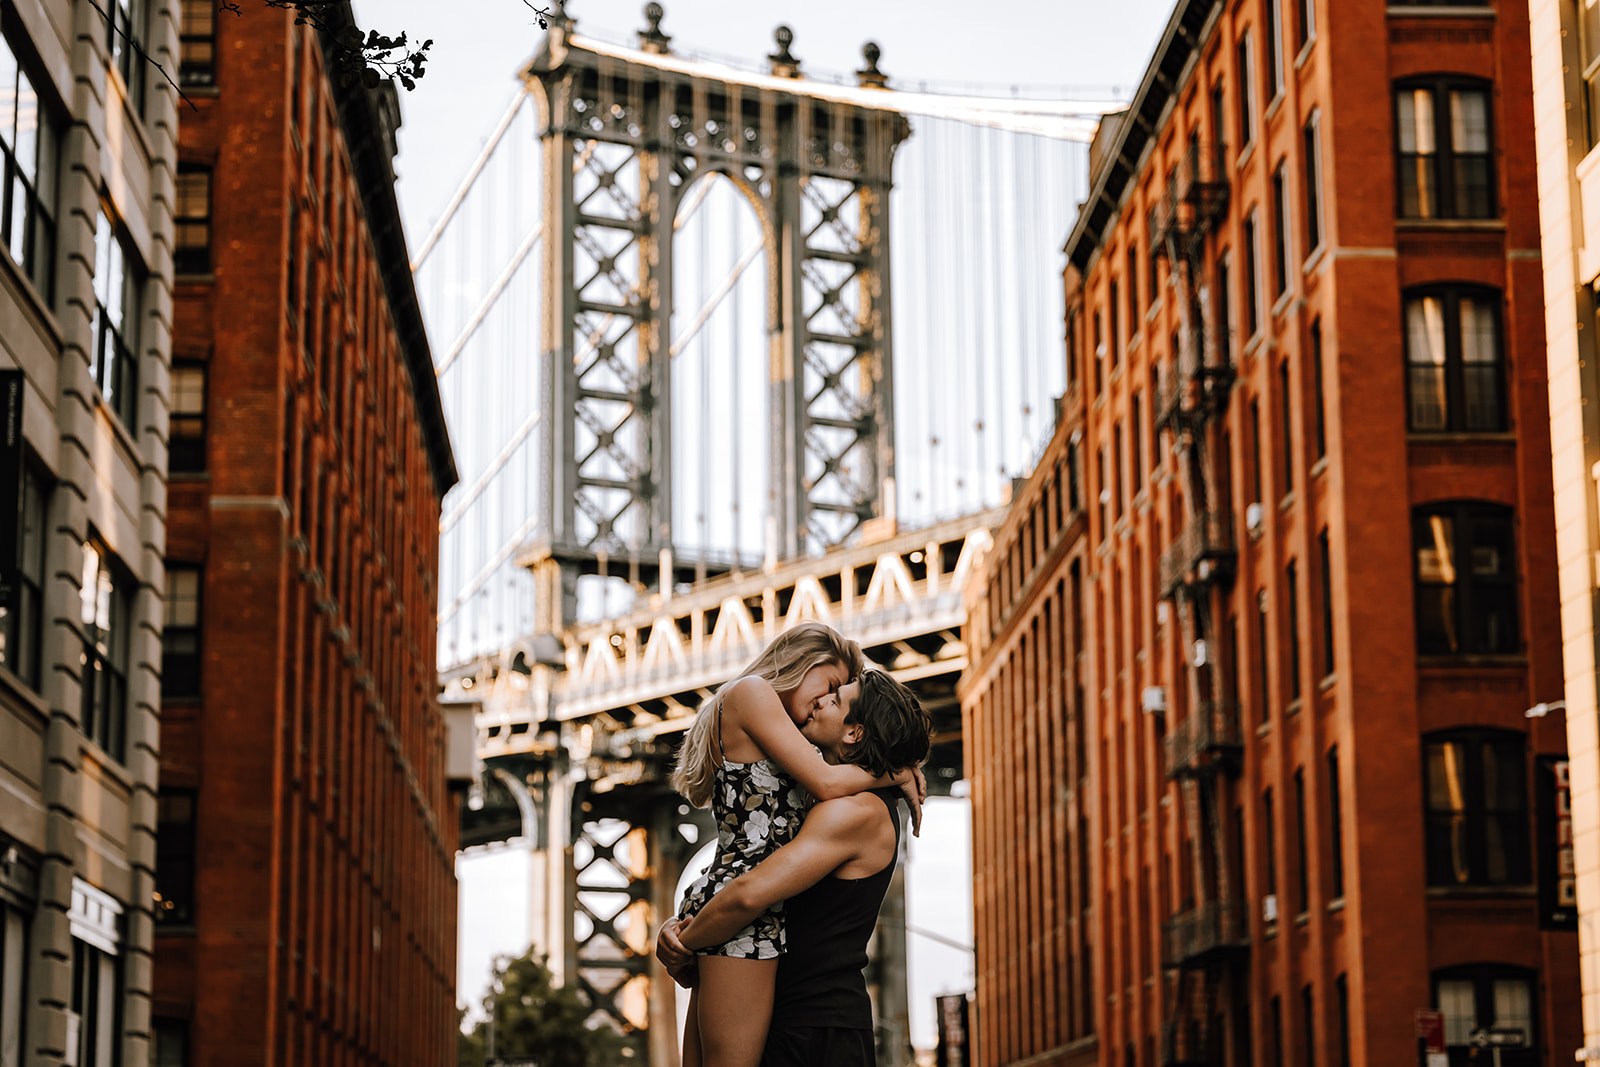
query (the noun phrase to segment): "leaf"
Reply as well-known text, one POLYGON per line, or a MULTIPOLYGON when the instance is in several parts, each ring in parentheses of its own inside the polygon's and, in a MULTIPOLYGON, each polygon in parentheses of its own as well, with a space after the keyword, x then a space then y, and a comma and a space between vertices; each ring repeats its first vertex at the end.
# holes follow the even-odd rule
POLYGON ((362 82, 368 90, 377 89, 383 78, 378 71, 369 67, 364 70, 362 74, 362 82))

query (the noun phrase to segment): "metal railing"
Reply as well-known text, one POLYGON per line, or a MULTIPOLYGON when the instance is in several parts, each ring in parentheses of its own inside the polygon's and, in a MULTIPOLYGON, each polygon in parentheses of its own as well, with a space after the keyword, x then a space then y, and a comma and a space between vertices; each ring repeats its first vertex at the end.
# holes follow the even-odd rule
POLYGON ((1222 579, 1232 566, 1235 550, 1231 526, 1231 517, 1227 512, 1207 511, 1193 515, 1188 525, 1161 554, 1160 569, 1163 595, 1171 595, 1180 587, 1189 583, 1203 584, 1222 579))
POLYGON ((1237 902, 1212 901, 1173 916, 1163 923, 1163 960, 1168 969, 1179 969, 1203 966, 1248 947, 1248 934, 1243 906, 1237 902))
POLYGON ((1203 702, 1185 718, 1168 729, 1165 740, 1166 776, 1175 778, 1228 768, 1237 764, 1235 759, 1242 747, 1237 705, 1230 702, 1203 702))

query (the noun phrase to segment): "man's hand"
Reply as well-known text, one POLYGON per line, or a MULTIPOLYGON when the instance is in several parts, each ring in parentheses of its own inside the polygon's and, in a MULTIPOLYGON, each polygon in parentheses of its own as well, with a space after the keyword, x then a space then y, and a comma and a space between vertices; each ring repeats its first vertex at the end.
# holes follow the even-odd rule
POLYGON ((697 982, 698 977, 697 962, 694 953, 684 947, 677 936, 683 925, 679 919, 673 918, 664 923, 658 932, 656 947, 656 955, 674 981, 684 988, 692 988, 697 982))
POLYGON ((899 785, 911 811, 913 828, 913 836, 920 836, 920 828, 922 823, 923 805, 927 795, 927 786, 925 777, 919 767, 910 768, 906 780, 899 785))

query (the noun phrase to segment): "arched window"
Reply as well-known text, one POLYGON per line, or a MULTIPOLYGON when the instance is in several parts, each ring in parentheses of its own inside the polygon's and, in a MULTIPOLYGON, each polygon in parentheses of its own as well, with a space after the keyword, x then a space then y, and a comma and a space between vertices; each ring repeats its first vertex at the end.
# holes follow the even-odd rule
POLYGON ((1491 118, 1491 86, 1485 82, 1449 76, 1404 81, 1395 85, 1395 103, 1399 217, 1408 219, 1493 218, 1497 213, 1491 118))
POLYGON ((1445 1019, 1445 1037, 1450 1067, 1496 1063, 1503 1067, 1534 1067, 1541 1062, 1534 1006, 1534 975, 1526 969, 1496 964, 1483 964, 1437 971, 1433 975, 1434 1003, 1445 1019), (1498 1049, 1498 1055, 1491 1055, 1490 1048, 1498 1049))
POLYGON ((1407 366, 1408 428, 1415 433, 1495 432, 1505 430, 1504 378, 1500 323, 1501 293, 1491 289, 1460 285, 1432 287, 1407 291, 1403 304, 1407 366))
POLYGON ((1415 607, 1418 655, 1510 654, 1519 648, 1516 605, 1517 592, 1512 510, 1498 505, 1468 501, 1418 507, 1413 512, 1415 607))
POLYGON ((1532 883, 1525 736, 1517 732, 1486 729, 1469 729, 1434 733, 1424 737, 1427 884, 1438 887, 1489 886, 1524 886, 1532 883))

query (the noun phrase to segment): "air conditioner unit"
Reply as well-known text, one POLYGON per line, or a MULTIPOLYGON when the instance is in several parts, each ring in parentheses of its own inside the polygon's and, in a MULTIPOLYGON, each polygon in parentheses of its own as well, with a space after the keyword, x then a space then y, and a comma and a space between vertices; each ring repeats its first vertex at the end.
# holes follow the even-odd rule
POLYGON ((1278 903, 1276 894, 1266 894, 1262 900, 1262 915, 1264 924, 1275 924, 1278 919, 1278 903))
POLYGON ((1208 651, 1207 642, 1203 639, 1194 641, 1193 648, 1193 662, 1195 667, 1205 667, 1208 663, 1208 651))
POLYGON ((1150 686, 1144 688, 1142 692, 1142 710, 1148 714, 1165 715, 1167 708, 1167 702, 1165 690, 1160 686, 1150 686))
POLYGON ((1246 511, 1246 525, 1251 534, 1261 534, 1264 523, 1264 511, 1260 502, 1248 504, 1246 511))

